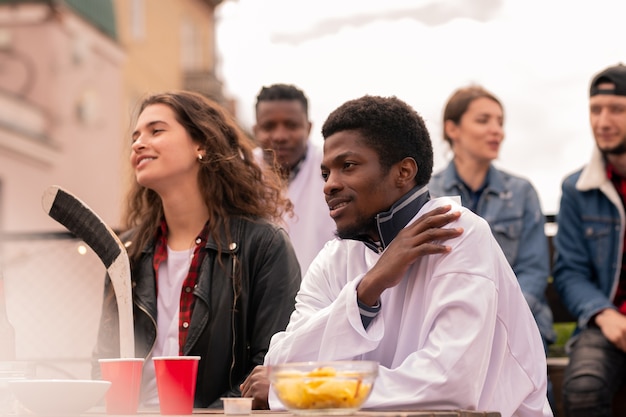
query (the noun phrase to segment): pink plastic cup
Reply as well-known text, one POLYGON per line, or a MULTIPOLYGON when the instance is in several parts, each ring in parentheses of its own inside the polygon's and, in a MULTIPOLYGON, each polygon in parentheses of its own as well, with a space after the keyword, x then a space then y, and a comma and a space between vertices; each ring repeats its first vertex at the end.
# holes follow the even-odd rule
POLYGON ((192 414, 193 409, 196 385, 196 381, 200 356, 165 356, 163 357, 153 357, 155 370, 160 409, 162 415, 192 414))
POLYGON ((103 380, 111 381, 111 387, 107 392, 105 397, 106 409, 107 414, 136 414, 139 402, 142 374, 144 358, 114 358, 112 359, 100 359, 99 361, 103 380))

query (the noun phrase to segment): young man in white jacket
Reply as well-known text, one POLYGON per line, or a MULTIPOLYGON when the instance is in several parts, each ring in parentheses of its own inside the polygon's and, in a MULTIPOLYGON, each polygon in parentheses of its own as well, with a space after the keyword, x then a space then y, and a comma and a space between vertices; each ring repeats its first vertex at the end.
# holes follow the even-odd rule
MULTIPOLYGON (((540 334, 513 272, 486 222, 450 198, 430 199, 427 187, 433 166, 432 144, 422 118, 407 104, 396 98, 367 96, 344 103, 329 116, 321 130, 325 139, 321 172, 325 181, 324 194, 339 237, 326 245, 310 266, 296 299, 296 308, 285 331, 273 335, 264 365, 289 362, 324 360, 371 360, 379 362, 379 375, 364 408, 391 409, 468 409, 498 411, 504 416, 552 416, 547 397, 546 361, 540 334)), ((242 386, 242 395, 263 399, 265 369, 257 368, 242 386)), ((270 397, 270 407, 281 406, 270 397)))
POLYGON ((256 159, 262 164, 277 167, 287 183, 287 195, 293 204, 293 216, 287 215, 283 216, 284 225, 289 235, 297 256, 303 276, 314 258, 327 241, 334 238, 335 225, 330 216, 323 195, 324 184, 320 175, 320 165, 323 154, 321 147, 311 141, 309 137, 312 125, 308 116, 308 100, 303 91, 293 85, 281 84, 274 84, 262 88, 258 95, 255 109, 256 123, 252 129, 259 146, 255 151, 256 159))

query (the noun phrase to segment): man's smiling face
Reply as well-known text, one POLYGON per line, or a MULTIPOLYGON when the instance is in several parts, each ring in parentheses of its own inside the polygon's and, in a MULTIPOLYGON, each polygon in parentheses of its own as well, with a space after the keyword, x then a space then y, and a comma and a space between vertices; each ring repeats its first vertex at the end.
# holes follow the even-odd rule
POLYGON ((321 166, 322 175, 325 181, 324 192, 330 210, 330 214, 337 226, 337 236, 343 239, 347 239, 366 235, 375 241, 379 240, 375 217, 378 213, 388 210, 402 195, 395 183, 394 174, 394 169, 386 170, 381 166, 379 156, 375 150, 365 145, 360 133, 355 130, 347 130, 335 133, 326 138, 324 144, 324 155, 321 166))

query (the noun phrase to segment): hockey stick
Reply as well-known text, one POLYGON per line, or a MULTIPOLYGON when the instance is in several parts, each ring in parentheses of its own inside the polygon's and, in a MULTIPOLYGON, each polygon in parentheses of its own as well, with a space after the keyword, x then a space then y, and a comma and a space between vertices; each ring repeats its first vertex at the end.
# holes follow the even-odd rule
POLYGON ((131 282, 130 275, 130 265, 128 255, 124 246, 113 230, 108 227, 97 214, 78 198, 69 192, 57 186, 51 186, 44 191, 42 198, 42 205, 47 214, 61 224, 91 247, 103 263, 106 268, 112 283, 118 307, 120 340, 120 358, 131 358, 135 356, 131 282))

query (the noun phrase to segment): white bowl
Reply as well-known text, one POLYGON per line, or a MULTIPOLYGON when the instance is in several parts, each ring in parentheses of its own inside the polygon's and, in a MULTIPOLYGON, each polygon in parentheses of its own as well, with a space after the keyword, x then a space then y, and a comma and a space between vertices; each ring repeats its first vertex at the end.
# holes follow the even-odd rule
POLYGON ((41 379, 37 380, 14 380, 7 383, 21 405, 28 410, 38 415, 55 416, 77 415, 82 413, 94 406, 103 399, 112 382, 107 381, 93 380, 80 380, 41 379))

